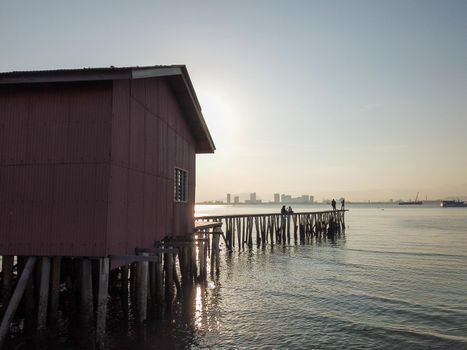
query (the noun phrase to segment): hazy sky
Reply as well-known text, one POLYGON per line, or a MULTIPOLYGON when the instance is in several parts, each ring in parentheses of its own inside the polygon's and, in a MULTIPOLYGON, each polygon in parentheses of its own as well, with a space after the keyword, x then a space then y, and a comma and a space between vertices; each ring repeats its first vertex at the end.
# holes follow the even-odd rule
POLYGON ((223 199, 226 193, 246 193, 256 191, 261 199, 272 199, 272 193, 314 194, 317 199, 345 196, 350 200, 413 198, 418 191, 429 198, 467 194, 467 1, 250 1, 29 1, 0 1, 0 71, 18 70, 164 64, 186 64, 188 68, 217 148, 215 155, 197 155, 197 200, 223 199))

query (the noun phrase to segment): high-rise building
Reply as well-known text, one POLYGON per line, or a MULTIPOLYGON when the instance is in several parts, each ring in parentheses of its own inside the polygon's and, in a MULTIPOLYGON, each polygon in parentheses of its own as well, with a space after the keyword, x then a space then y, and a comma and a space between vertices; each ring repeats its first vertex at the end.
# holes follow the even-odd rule
POLYGON ((275 193, 274 196, 274 203, 280 203, 280 195, 279 193, 275 193))
POLYGON ((250 198, 249 200, 245 200, 245 203, 248 204, 258 204, 262 202, 262 201, 257 199, 256 196, 256 192, 254 193, 250 193, 250 198))
POLYGON ((234 196, 234 204, 238 204, 239 202, 239 196, 234 196))
POLYGON ((229 192, 227 195, 227 204, 231 204, 231 195, 229 192))
POLYGON ((309 201, 312 205, 314 202, 314 197, 315 196, 311 195, 309 197, 309 201))

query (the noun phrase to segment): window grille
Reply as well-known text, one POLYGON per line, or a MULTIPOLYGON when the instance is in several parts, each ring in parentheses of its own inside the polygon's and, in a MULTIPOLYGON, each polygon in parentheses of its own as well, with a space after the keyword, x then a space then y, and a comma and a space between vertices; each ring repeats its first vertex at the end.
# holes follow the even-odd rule
POLYGON ((181 169, 177 168, 175 168, 174 177, 174 200, 177 202, 186 202, 187 198, 187 172, 181 169))

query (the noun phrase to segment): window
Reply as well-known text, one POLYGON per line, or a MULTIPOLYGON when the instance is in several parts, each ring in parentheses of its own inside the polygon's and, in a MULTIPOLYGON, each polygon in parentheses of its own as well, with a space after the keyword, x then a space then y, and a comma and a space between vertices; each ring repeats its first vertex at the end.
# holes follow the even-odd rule
POLYGON ((177 202, 186 202, 187 198, 187 172, 181 169, 177 168, 175 168, 174 177, 174 200, 177 202))

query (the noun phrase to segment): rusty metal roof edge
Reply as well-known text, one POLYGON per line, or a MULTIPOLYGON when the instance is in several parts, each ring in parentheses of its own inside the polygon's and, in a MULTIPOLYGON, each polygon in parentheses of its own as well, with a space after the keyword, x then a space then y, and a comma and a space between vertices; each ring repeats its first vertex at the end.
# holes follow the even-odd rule
POLYGON ((176 66, 164 67, 156 66, 154 67, 140 67, 132 68, 132 79, 150 78, 159 77, 171 76, 178 75, 182 75, 182 71, 181 66, 176 66))
POLYGON ((165 66, 157 66, 112 67, 85 68, 79 69, 66 69, 48 70, 26 71, 22 71, 0 72, 0 85, 28 83, 70 82, 81 81, 115 80, 126 79, 135 79, 176 75, 181 75, 183 66, 179 65, 165 66))

